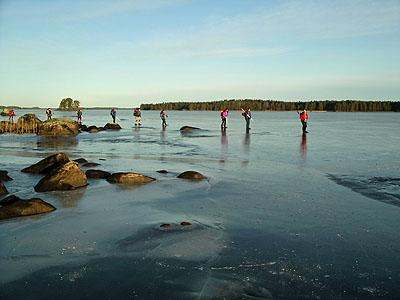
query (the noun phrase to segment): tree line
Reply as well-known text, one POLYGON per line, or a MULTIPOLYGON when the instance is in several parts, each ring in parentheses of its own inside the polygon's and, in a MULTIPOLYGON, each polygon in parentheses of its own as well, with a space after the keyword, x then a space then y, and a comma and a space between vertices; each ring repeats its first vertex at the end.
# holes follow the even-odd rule
POLYGON ((255 111, 296 111, 304 109, 314 111, 347 112, 400 112, 400 101, 366 101, 354 100, 332 101, 328 100, 318 101, 296 102, 276 101, 274 100, 232 99, 230 100, 204 102, 167 102, 152 104, 141 104, 140 108, 143 110, 159 110, 163 109, 168 110, 196 110, 217 111, 223 108, 227 108, 231 110, 239 110, 248 107, 255 111))

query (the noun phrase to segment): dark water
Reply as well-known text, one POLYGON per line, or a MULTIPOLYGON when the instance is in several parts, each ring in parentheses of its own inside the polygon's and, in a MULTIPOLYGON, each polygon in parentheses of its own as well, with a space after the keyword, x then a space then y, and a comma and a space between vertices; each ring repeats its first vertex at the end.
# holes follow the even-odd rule
MULTIPOLYGON (((398 229, 400 217, 400 154, 399 115, 390 113, 310 113, 309 135, 302 137, 296 113, 255 113, 250 134, 245 133, 244 122, 238 112, 230 112, 226 133, 220 131, 218 112, 169 112, 168 126, 164 132, 157 112, 143 112, 143 128, 134 128, 131 111, 119 111, 118 116, 123 130, 118 132, 82 133, 75 139, 54 139, 32 136, 0 135, 0 169, 6 169, 14 180, 5 184, 10 192, 24 198, 38 196, 56 206, 57 210, 50 214, 0 222, 0 299, 304 299, 398 299, 400 295, 400 235, 398 229), (96 168, 108 171, 133 171, 156 177, 156 182, 136 188, 113 185, 101 180, 90 181, 89 187, 69 192, 34 193, 33 187, 41 176, 22 174, 20 170, 46 156, 63 150, 73 159, 81 157, 102 164, 96 168), (189 182, 175 178, 178 173, 195 169, 208 177, 201 182, 189 182), (185 124, 205 129, 197 133, 181 135, 178 129, 185 124), (162 223, 176 224, 170 229, 159 228, 162 223), (181 221, 190 221, 192 226, 180 226, 181 221), (169 170, 168 174, 156 173, 161 169, 169 170)), ((84 111, 84 122, 88 125, 104 125, 109 119, 108 111, 84 111)), ((43 118, 44 112, 35 112, 43 118)))

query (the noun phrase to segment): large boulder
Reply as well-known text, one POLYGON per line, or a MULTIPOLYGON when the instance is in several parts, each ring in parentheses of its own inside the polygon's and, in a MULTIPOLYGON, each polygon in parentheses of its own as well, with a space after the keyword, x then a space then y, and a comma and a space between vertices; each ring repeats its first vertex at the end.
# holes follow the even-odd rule
POLYGON ((13 180, 12 178, 8 176, 8 171, 2 170, 0 170, 0 181, 9 181, 13 180))
POLYGON ((184 126, 180 128, 180 131, 184 133, 189 133, 197 130, 201 130, 200 128, 189 126, 184 126))
POLYGON ((87 178, 100 179, 106 179, 112 174, 110 173, 105 171, 92 169, 90 169, 85 172, 87 178))
POLYGON ((0 196, 2 196, 8 194, 8 191, 4 185, 2 181, 0 181, 0 196))
POLYGON ((64 153, 60 153, 49 156, 35 164, 21 170, 23 172, 27 173, 42 174, 46 174, 52 170, 70 161, 68 156, 64 153))
POLYGON ((122 129, 120 125, 115 123, 107 123, 103 128, 106 130, 118 130, 122 129))
POLYGON ((48 120, 42 123, 38 131, 38 135, 68 135, 73 136, 77 135, 80 131, 79 129, 79 125, 77 122, 67 118, 63 118, 59 119, 54 119, 48 120))
POLYGON ((37 133, 43 122, 34 114, 28 113, 18 118, 16 125, 16 129, 17 133, 37 133))
POLYGON ((36 186, 34 187, 35 191, 40 192, 52 191, 61 190, 72 190, 77 188, 82 187, 87 185, 87 178, 85 174, 79 167, 77 163, 72 161, 69 161, 63 165, 53 170, 40 180, 36 186))
POLYGON ((202 180, 206 178, 205 176, 198 172, 194 171, 186 171, 176 176, 179 178, 193 180, 202 180))
POLYGON ((51 212, 55 210, 56 208, 50 204, 38 198, 34 198, 27 200, 23 200, 19 198, 14 195, 12 195, 0 201, 0 220, 8 219, 17 217, 33 215, 51 212))
POLYGON ((107 179, 108 182, 113 183, 132 184, 132 185, 137 184, 142 184, 150 182, 155 180, 155 179, 142 174, 130 172, 120 172, 118 173, 114 173, 110 175, 107 179))

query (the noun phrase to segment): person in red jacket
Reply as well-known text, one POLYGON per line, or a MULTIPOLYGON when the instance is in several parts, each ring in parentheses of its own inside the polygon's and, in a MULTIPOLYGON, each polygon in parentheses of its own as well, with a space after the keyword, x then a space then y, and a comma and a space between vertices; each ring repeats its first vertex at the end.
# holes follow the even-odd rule
POLYGON ((9 116, 9 121, 12 121, 10 122, 14 123, 14 119, 15 113, 13 109, 11 111, 10 109, 9 116))
POLYGON ((307 111, 305 110, 304 110, 300 113, 299 114, 300 120, 302 124, 302 128, 303 134, 307 133, 309 132, 305 129, 307 129, 308 115, 307 111))

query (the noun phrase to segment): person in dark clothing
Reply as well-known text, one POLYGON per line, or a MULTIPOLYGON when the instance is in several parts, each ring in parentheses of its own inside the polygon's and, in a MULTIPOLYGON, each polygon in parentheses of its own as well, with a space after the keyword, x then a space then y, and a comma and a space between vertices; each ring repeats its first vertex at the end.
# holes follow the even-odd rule
POLYGON ((110 112, 110 114, 113 120, 113 123, 115 123, 116 115, 117 113, 115 109, 113 107, 110 112))
POLYGON ((51 120, 52 118, 52 110, 49 108, 46 110, 47 120, 51 120))
POLYGON ((245 119, 246 123, 246 132, 250 132, 248 131, 252 128, 250 128, 250 121, 252 118, 251 112, 250 108, 243 109, 242 107, 242 115, 245 119))
POLYGON ((162 121, 162 126, 163 128, 167 126, 166 119, 168 116, 163 109, 162 111, 161 109, 160 116, 160 117, 162 121))
POLYGON ((82 122, 82 114, 83 114, 81 109, 80 108, 77 112, 77 121, 81 126, 82 122))

